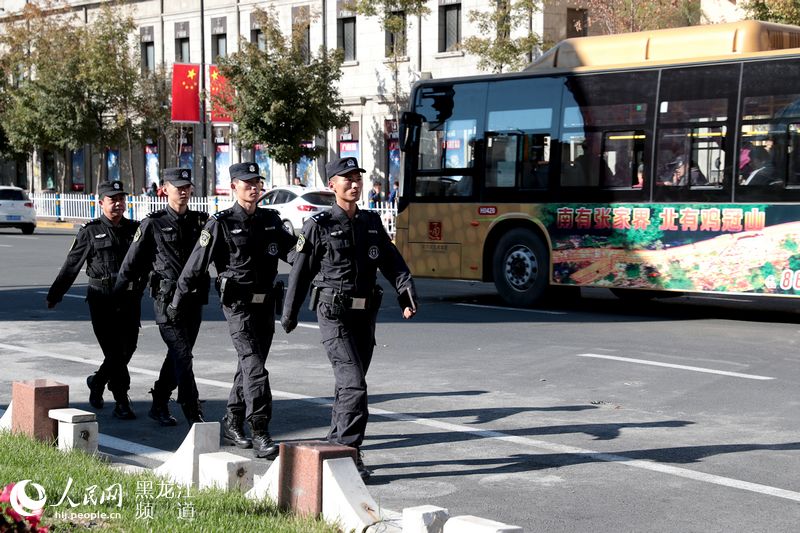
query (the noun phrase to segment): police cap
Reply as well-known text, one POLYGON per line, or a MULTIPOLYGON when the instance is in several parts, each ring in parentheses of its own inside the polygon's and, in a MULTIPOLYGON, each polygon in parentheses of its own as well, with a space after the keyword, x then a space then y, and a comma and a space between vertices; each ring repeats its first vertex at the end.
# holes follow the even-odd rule
POLYGON ((121 181, 109 181, 98 184, 98 195, 100 200, 107 196, 112 196, 120 194, 129 194, 125 190, 123 185, 121 181))
POLYGON ((256 178, 261 179, 262 177, 259 172, 259 165, 253 162, 242 162, 234 164, 229 167, 229 172, 231 180, 238 179, 244 181, 250 180, 256 178))
POLYGON ((326 172, 326 178, 330 179, 335 176, 348 174, 355 171, 366 173, 365 169, 359 167, 357 159, 354 157, 345 157, 343 158, 333 160, 326 164, 325 168, 326 172))
POLYGON ((174 186, 179 187, 193 184, 191 177, 191 170, 184 168, 166 168, 163 172, 163 178, 165 182, 172 183, 174 186))

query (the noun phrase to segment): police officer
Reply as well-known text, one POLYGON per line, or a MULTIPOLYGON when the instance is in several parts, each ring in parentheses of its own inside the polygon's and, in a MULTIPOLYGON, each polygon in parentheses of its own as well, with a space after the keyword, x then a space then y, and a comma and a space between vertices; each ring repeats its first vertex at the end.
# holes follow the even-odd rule
POLYGON ((98 218, 83 225, 75 239, 65 261, 46 298, 48 308, 54 308, 62 299, 73 283, 85 262, 89 280, 86 300, 89 306, 93 329, 104 355, 104 360, 96 373, 86 378, 90 391, 89 404, 98 409, 104 406, 103 394, 106 384, 113 395, 116 405, 112 414, 116 418, 127 420, 136 418, 127 393, 131 384, 127 366, 137 346, 140 323, 140 304, 143 284, 136 280, 124 291, 118 294, 113 291, 120 266, 138 228, 138 223, 123 217, 126 207, 126 193, 120 181, 100 183, 98 191, 102 213, 98 218))
POLYGON ((353 447, 358 450, 356 465, 362 478, 367 479, 371 473, 363 464, 360 448, 363 441, 368 417, 366 374, 369 368, 375 343, 375 323, 383 291, 376 284, 377 268, 395 286, 405 320, 416 314, 416 295, 413 280, 406 264, 386 232, 376 212, 360 210, 356 204, 362 193, 362 169, 355 158, 347 157, 329 162, 326 166, 328 185, 335 193, 336 201, 331 210, 311 217, 305 224, 296 245, 281 322, 287 334, 297 326, 297 314, 312 281, 311 308, 316 310, 322 341, 333 369, 335 388, 331 427, 327 438, 332 443, 353 447))
POLYGON ((233 206, 212 216, 208 221, 181 275, 168 313, 174 315, 183 311, 184 303, 190 292, 200 285, 212 260, 218 274, 217 283, 223 310, 238 357, 238 364, 228 401, 226 414, 222 420, 222 441, 245 449, 253 446, 256 457, 274 458, 278 453, 278 444, 272 440, 268 428, 272 413, 272 396, 265 364, 274 333, 274 316, 282 301, 283 291, 282 284, 275 285, 279 258, 285 260, 297 239, 283 229, 282 222, 276 211, 256 208, 263 187, 258 165, 254 163, 237 163, 229 167, 233 194, 236 200, 233 206), (252 440, 245 436, 243 423, 246 419, 251 427, 252 440))
POLYGON ((163 426, 174 426, 178 423, 169 411, 168 403, 172 390, 178 389, 177 400, 189 424, 204 421, 198 398, 198 392, 193 372, 192 351, 200 328, 203 306, 207 303, 209 284, 208 274, 199 276, 196 288, 183 299, 181 319, 172 321, 167 318, 166 309, 172 300, 179 276, 193 249, 208 218, 208 213, 190 210, 188 205, 192 192, 191 169, 167 168, 163 173, 168 202, 168 207, 149 214, 142 222, 123 261, 115 289, 116 293, 126 289, 130 281, 149 275, 150 292, 154 300, 155 318, 162 338, 167 346, 167 353, 158 378, 150 392, 153 396, 152 405, 147 415, 163 426))

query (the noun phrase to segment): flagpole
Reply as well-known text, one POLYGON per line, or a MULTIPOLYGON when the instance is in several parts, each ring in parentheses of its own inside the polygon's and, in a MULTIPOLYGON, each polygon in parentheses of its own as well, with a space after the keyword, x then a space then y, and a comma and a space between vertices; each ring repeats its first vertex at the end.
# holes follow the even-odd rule
POLYGON ((204 9, 204 0, 200 0, 201 45, 201 63, 200 67, 201 85, 201 93, 200 105, 202 140, 201 161, 203 181, 203 191, 204 195, 208 196, 208 183, 206 159, 207 147, 206 148, 207 140, 205 106, 205 78, 206 74, 205 63, 205 32, 204 9))

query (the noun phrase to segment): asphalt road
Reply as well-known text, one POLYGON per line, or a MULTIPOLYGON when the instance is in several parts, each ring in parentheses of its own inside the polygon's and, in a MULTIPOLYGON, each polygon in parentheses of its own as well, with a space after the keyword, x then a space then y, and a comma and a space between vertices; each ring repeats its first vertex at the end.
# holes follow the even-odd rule
MULTIPOLYGON (((453 515, 472 514, 524 527, 526 531, 569 532, 795 532, 800 525, 800 410, 799 301, 749 298, 687 297, 641 303, 619 301, 604 290, 586 290, 582 299, 563 299, 536 311, 504 308, 489 284, 420 280, 421 308, 415 320, 403 321, 393 299, 385 296, 379 319, 376 350, 369 376, 371 416, 364 452, 375 473, 368 487, 380 505, 395 510, 426 503, 446 507, 453 515)), ((62 304, 52 311, 45 309, 44 296, 70 245, 72 232, 42 229, 31 237, 0 229, 0 410, 9 404, 13 380, 51 378, 69 384, 72 405, 90 410, 84 379, 102 359, 88 321, 83 274, 62 304)), ((326 434, 333 380, 312 315, 304 309, 301 326, 292 335, 276 332, 268 364, 275 400, 272 435, 280 440, 320 438, 326 434)), ((116 451, 143 465, 156 466, 158 455, 132 455, 129 451, 175 450, 188 430, 177 405, 173 409, 181 424, 163 430, 146 417, 150 388, 165 353, 146 300, 139 346, 132 362, 132 396, 139 419, 128 423, 111 419, 109 406, 99 412, 100 432, 126 441, 116 451)), ((236 361, 221 312, 213 299, 196 347, 195 369, 208 420, 221 418, 236 361)), ((259 460, 260 471, 270 464, 259 460)))

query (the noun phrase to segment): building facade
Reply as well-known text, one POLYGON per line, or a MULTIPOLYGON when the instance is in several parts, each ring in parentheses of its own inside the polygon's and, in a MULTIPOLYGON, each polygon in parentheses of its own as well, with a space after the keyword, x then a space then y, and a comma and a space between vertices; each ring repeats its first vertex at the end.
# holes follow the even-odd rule
MULTIPOLYGON (((306 38, 310 50, 341 48, 345 56, 339 90, 350 118, 350 125, 307 142, 324 147, 324 155, 313 161, 297 161, 294 171, 306 185, 324 185, 322 169, 330 158, 354 154, 368 172, 369 181, 382 181, 385 191, 398 174, 400 157, 397 139, 397 113, 405 108, 411 87, 418 79, 440 78, 478 74, 478 58, 461 51, 460 42, 479 31, 468 16, 471 11, 494 9, 494 3, 484 0, 428 0, 429 15, 407 18, 405 43, 384 32, 377 17, 358 16, 348 10, 346 0, 276 0, 271 2, 242 0, 131 0, 122 9, 128 10, 135 21, 143 71, 163 64, 169 72, 175 62, 201 65, 201 89, 210 90, 210 68, 219 58, 238 51, 241 41, 258 43, 261 33, 253 13, 258 8, 274 11, 285 34, 291 34, 294 22, 307 19, 306 38), (403 44, 397 62, 389 51, 394 41, 403 44)), ((258 160, 269 186, 288 184, 289 170, 273 162, 260 146, 238 146, 235 123, 211 121, 208 101, 200 124, 185 124, 175 142, 154 138, 137 147, 133 159, 135 184, 121 167, 120 161, 128 161, 123 147, 109 147, 108 169, 101 169, 101 150, 88 146, 65 153, 36 152, 24 163, 6 162, 0 166, 0 183, 16 183, 34 191, 50 190, 92 192, 105 176, 124 179, 137 192, 158 180, 159 168, 177 165, 194 169, 199 195, 224 194, 230 190, 226 166, 242 160, 258 160)), ((555 0, 546 2, 529 22, 529 29, 541 36, 546 46, 564 38, 588 34, 591 29, 575 21, 585 21, 588 13, 579 1, 555 0)), ((102 2, 73 0, 64 3, 89 22, 102 2)), ((25 0, 2 1, 5 17, 23 8, 25 0)), ((717 3, 730 4, 727 0, 712 0, 717 3)))

